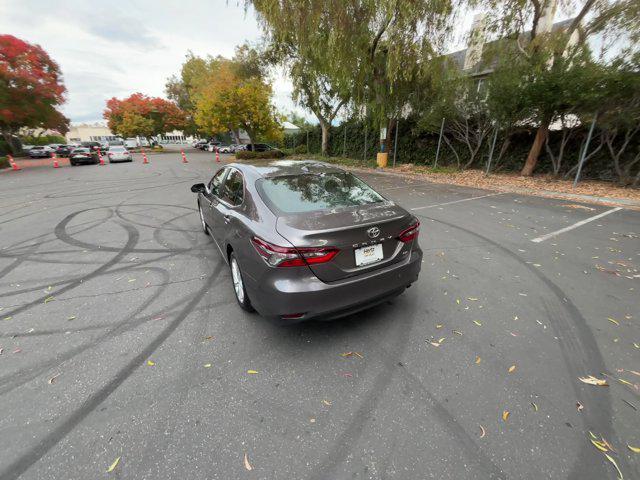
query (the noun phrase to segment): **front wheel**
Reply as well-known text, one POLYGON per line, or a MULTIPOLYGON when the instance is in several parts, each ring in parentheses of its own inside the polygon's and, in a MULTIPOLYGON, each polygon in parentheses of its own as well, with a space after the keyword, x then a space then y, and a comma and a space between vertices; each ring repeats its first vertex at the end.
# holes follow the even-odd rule
POLYGON ((235 296, 238 303, 243 310, 250 312, 254 311, 246 291, 243 280, 239 265, 232 251, 229 258, 229 262, 235 296))

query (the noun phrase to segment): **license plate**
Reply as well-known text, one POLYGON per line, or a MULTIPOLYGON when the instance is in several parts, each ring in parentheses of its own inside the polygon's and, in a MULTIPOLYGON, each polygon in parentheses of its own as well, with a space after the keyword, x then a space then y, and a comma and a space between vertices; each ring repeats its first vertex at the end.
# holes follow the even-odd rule
POLYGON ((383 259, 383 248, 382 244, 377 244, 355 249, 355 260, 356 266, 361 266, 371 264, 379 261, 383 259))

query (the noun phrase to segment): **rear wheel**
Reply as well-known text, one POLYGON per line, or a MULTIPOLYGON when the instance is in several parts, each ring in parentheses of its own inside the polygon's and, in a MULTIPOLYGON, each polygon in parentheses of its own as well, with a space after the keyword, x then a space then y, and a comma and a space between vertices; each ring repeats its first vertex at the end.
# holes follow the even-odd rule
POLYGON ((235 296, 238 303, 243 310, 250 312, 254 311, 246 291, 243 280, 239 265, 232 251, 229 258, 229 262, 235 296))

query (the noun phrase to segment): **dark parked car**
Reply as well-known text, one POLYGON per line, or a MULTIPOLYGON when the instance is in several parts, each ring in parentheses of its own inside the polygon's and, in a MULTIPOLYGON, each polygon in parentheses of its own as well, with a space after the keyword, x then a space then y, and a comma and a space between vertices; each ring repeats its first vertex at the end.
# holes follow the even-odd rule
POLYGON ((81 142, 81 147, 88 148, 92 150, 97 152, 99 149, 102 150, 102 147, 100 143, 95 141, 88 141, 86 142, 81 142))
POLYGON ((55 150, 56 155, 60 157, 68 157, 75 147, 74 147, 70 145, 59 145, 55 150))
POLYGON ((275 148, 270 145, 262 143, 254 143, 253 145, 249 144, 247 144, 245 150, 249 151, 253 151, 260 152, 276 150, 276 148, 275 148))
POLYGON ((262 316, 287 323, 317 318, 327 319, 336 318, 362 310, 398 295, 417 280, 421 266, 422 252, 417 241, 420 224, 416 217, 375 191, 356 176, 328 164, 310 161, 270 161, 227 165, 217 172, 207 184, 194 184, 190 190, 198 194, 197 203, 203 231, 212 237, 230 268, 236 299, 242 308, 249 311, 255 308, 262 316))
POLYGON ((34 146, 29 150, 28 154, 30 158, 46 158, 51 157, 51 154, 55 152, 51 147, 47 146, 34 146))
POLYGON ((97 152, 86 147, 80 147, 82 148, 77 148, 72 151, 69 158, 71 166, 76 166, 80 164, 99 164, 99 158, 97 152))

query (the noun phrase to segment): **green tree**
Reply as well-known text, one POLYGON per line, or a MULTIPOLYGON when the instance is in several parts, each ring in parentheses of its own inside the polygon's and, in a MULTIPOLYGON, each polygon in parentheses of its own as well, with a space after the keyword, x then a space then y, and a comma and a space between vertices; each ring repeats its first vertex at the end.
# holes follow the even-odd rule
POLYGON ((382 149, 388 144, 393 130, 393 121, 407 104, 415 75, 426 72, 420 66, 437 56, 445 40, 451 11, 451 0, 421 0, 409 2, 398 2, 394 0, 345 0, 338 2, 328 2, 320 0, 254 0, 249 2, 256 8, 259 20, 272 42, 285 44, 294 43, 298 58, 320 62, 318 69, 314 63, 312 71, 320 71, 328 77, 332 88, 344 85, 353 85, 350 94, 357 107, 367 107, 368 114, 373 116, 381 126, 387 127, 387 136, 381 143, 382 149))
POLYGON ((154 123, 152 119, 146 118, 140 114, 133 112, 125 112, 114 133, 116 133, 126 138, 129 137, 141 137, 148 138, 152 136, 154 132, 154 123))

